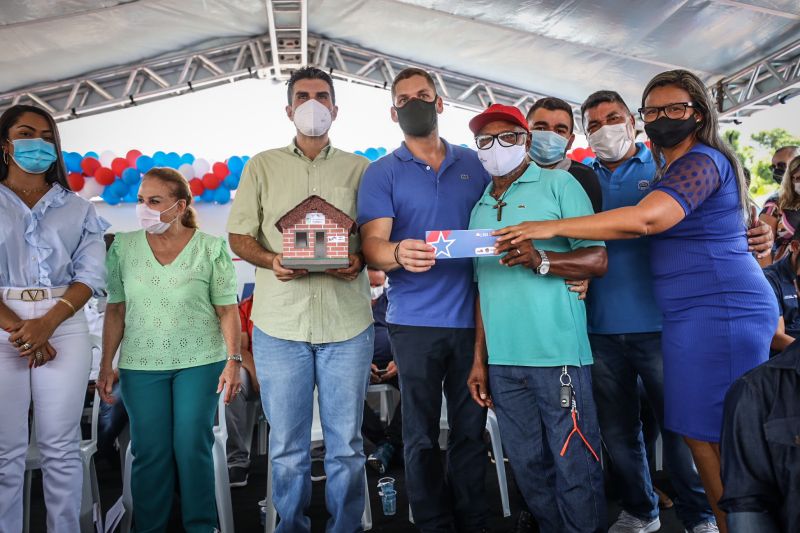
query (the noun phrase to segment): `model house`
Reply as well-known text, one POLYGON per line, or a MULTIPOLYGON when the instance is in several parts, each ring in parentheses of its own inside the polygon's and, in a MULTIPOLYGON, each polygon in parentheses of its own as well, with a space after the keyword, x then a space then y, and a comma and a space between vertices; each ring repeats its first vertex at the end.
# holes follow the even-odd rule
POLYGON ((347 215, 319 196, 313 195, 293 208, 277 221, 276 226, 283 236, 283 266, 292 269, 306 269, 310 271, 323 271, 327 269, 343 268, 349 266, 349 237, 356 232, 356 222, 347 215))

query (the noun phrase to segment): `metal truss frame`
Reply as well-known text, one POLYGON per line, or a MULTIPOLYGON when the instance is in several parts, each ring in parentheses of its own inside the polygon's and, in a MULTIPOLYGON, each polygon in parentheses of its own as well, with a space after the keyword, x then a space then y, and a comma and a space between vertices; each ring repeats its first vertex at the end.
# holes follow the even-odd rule
POLYGON ((800 94, 800 39, 763 59, 719 81, 710 88, 716 100, 717 108, 723 120, 729 121, 748 116, 763 109, 785 103, 788 99, 800 94))
MULTIPOLYGON (((16 103, 30 103, 47 109, 59 121, 115 110, 248 78, 285 80, 293 70, 312 64, 329 72, 335 78, 387 90, 397 72, 407 67, 421 67, 432 74, 439 93, 449 105, 476 111, 482 110, 494 102, 525 108, 544 95, 379 53, 308 33, 306 0, 265 0, 269 26, 268 34, 201 50, 190 50, 129 65, 102 70, 71 79, 32 86, 0 95, 0 112, 16 103)), ((724 121, 730 121, 780 103, 800 93, 800 40, 711 86, 724 121)), ((582 123, 578 104, 571 101, 577 130, 582 123)))

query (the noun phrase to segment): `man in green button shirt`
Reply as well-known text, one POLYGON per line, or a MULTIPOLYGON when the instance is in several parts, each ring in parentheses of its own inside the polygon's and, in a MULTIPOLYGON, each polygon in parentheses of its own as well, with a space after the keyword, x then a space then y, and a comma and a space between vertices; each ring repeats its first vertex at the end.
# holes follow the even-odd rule
POLYGON ((329 144, 328 130, 337 113, 333 84, 329 75, 311 66, 295 72, 289 81, 287 115, 295 123, 297 134, 289 147, 267 150, 253 157, 245 167, 227 225, 232 251, 257 267, 253 312, 253 351, 263 407, 271 427, 269 450, 272 472, 273 503, 280 518, 277 533, 310 532, 310 519, 304 514, 311 498, 310 441, 315 385, 318 391, 320 419, 325 438, 326 500, 331 517, 327 527, 329 531, 358 531, 364 506, 364 454, 360 429, 374 341, 368 281, 357 236, 350 237, 349 267, 317 273, 282 266, 282 236, 275 224, 282 216, 312 194, 320 196, 355 220, 356 194, 368 160, 336 149, 329 144))
MULTIPOLYGON (((495 407, 503 443, 522 495, 542 531, 583 532, 606 531, 606 510, 602 472, 599 460, 600 438, 591 385, 591 350, 588 341, 584 303, 564 284, 566 279, 585 279, 606 273, 606 254, 603 242, 560 238, 543 241, 526 241, 519 245, 499 244, 495 256, 479 257, 474 262, 479 295, 476 305, 476 337, 474 363, 468 382, 473 399, 482 407, 495 407)), ((541 169, 526 156, 531 142, 527 123, 518 108, 495 104, 470 121, 481 162, 494 179, 472 211, 469 229, 498 229, 527 220, 543 220, 594 214, 589 199, 579 183, 566 171, 541 169)))

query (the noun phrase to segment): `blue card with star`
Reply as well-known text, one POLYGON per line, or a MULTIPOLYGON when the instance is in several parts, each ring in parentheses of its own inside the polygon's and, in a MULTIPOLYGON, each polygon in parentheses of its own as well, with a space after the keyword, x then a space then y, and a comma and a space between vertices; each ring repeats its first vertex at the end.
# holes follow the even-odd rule
POLYGON ((438 230, 426 232, 426 243, 434 247, 436 251, 436 259, 470 258, 483 256, 494 255, 496 238, 491 235, 492 229, 476 229, 474 230, 438 230))

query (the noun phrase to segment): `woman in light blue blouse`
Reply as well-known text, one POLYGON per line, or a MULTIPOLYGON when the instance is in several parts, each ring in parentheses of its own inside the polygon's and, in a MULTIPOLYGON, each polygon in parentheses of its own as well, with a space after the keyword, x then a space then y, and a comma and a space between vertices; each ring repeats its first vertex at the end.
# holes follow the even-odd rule
POLYGON ((0 531, 23 531, 23 482, 28 441, 29 408, 33 402, 36 438, 42 457, 43 482, 49 532, 75 532, 80 530, 82 473, 79 445, 81 414, 91 361, 91 349, 85 315, 80 311, 91 295, 104 289, 105 278, 103 233, 110 225, 97 215, 93 205, 69 190, 55 122, 46 111, 32 106, 16 105, 5 111, 0 118, 0 310, 0 474, 0 531))

